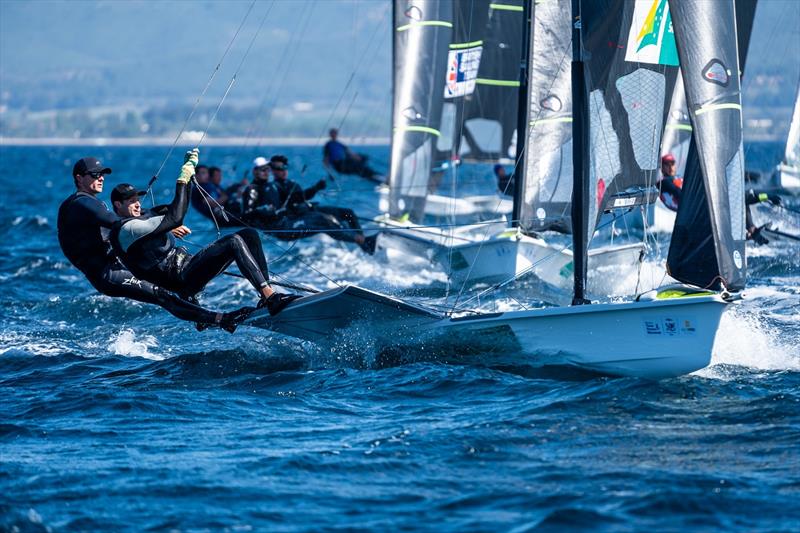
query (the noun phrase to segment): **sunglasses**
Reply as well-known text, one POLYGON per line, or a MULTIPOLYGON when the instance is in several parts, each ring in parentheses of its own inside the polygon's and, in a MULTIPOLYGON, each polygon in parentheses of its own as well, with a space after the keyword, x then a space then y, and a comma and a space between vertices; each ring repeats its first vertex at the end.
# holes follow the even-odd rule
POLYGON ((101 172, 89 172, 83 175, 88 175, 92 177, 94 180, 98 179, 105 175, 101 172))

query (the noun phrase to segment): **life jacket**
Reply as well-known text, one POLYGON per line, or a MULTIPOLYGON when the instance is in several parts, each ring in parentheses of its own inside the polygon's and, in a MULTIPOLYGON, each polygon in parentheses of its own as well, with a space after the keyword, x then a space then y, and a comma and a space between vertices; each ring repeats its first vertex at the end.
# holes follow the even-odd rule
MULTIPOLYGON (((660 193, 659 197, 666 207, 671 210, 677 212, 679 204, 679 199, 675 197, 672 193, 665 191, 660 185, 666 178, 666 176, 662 176, 658 181, 660 193)), ((682 189, 683 182, 683 178, 679 177, 672 177, 671 180, 672 184, 679 189, 682 189)))

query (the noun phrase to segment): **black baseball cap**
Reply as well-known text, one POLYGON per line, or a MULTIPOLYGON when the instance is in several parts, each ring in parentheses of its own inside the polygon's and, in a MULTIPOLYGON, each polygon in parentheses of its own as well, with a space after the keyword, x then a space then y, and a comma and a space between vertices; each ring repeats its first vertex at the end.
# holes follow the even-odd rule
POLYGON ((131 184, 124 183, 116 186, 111 193, 111 202, 121 202, 136 196, 146 196, 147 191, 138 190, 131 184))
POLYGON ((275 155, 271 157, 269 165, 271 169, 276 170, 284 170, 288 169, 288 160, 285 156, 281 155, 275 155))
POLYGON ((73 168, 73 176, 78 175, 83 175, 93 173, 112 174, 112 169, 103 165, 97 158, 91 157, 85 157, 76 162, 73 168))

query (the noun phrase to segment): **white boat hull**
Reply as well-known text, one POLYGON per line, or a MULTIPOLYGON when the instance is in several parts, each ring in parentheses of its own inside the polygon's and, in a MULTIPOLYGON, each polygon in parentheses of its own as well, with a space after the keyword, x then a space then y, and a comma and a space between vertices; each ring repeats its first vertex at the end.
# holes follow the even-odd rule
MULTIPOLYGON (((509 215, 513 209, 513 200, 509 197, 497 194, 457 197, 435 194, 427 194, 425 201, 425 214, 439 218, 448 217, 463 217, 482 214, 488 214, 494 216, 509 215)), ((389 187, 380 187, 379 192, 379 209, 384 212, 389 212, 389 187)))
POLYGON ((717 296, 702 296, 613 304, 601 304, 475 315, 451 318, 422 307, 357 287, 345 286, 297 300, 276 317, 271 317, 263 310, 257 311, 245 324, 312 341, 331 350, 352 345, 359 351, 368 346, 379 353, 386 350, 401 351, 404 360, 438 356, 476 355, 483 364, 514 362, 533 366, 570 365, 606 374, 657 379, 682 375, 707 366, 710 362, 714 340, 721 316, 727 304, 717 296))
MULTIPOLYGON (((404 255, 421 258, 439 265, 453 283, 495 283, 504 281, 530 271, 544 281, 558 288, 567 289, 572 288, 572 252, 563 246, 549 244, 545 240, 520 234, 499 222, 492 225, 478 225, 450 234, 434 228, 406 229, 395 225, 392 230, 381 235, 378 241, 379 248, 394 250, 404 255)), ((592 248, 589 252, 588 269, 594 269, 615 265, 622 267, 635 267, 643 247, 641 243, 592 248)), ((383 218, 384 223, 391 227, 393 223, 383 218)))

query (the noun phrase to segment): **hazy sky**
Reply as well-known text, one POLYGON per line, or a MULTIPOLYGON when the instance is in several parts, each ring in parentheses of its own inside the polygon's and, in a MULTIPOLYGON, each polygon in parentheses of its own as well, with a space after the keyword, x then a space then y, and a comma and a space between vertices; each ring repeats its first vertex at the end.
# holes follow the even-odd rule
MULTIPOLYGON (((204 85, 252 4, 251 0, 201 1, 89 0, 0 0, 0 74, 11 87, 22 81, 28 84, 38 79, 64 81, 63 91, 92 91, 91 87, 70 84, 70 76, 100 74, 100 80, 113 84, 121 99, 130 95, 180 95, 194 99, 204 85)), ((391 23, 390 2, 385 0, 257 0, 223 64, 211 94, 221 94, 252 40, 253 47, 240 71, 232 98, 262 94, 266 86, 280 77, 296 98, 336 98, 354 70, 360 83, 382 83, 388 92, 391 23), (253 41, 262 19, 264 24, 253 41)))
MULTIPOLYGON (((162 0, 0 0, 0 84, 3 91, 30 92, 46 85, 58 96, 97 94, 98 101, 164 98, 192 100, 199 94, 248 9, 251 0, 162 0)), ((360 102, 370 99, 388 104, 391 91, 391 1, 385 0, 258 0, 228 55, 209 94, 210 99, 221 95, 266 13, 265 22, 231 92, 230 99, 258 99, 269 87, 277 87, 292 101, 335 101, 353 73, 353 85, 361 89, 360 102)), ((755 61, 747 61, 748 74, 753 75, 763 71, 783 72, 790 81, 800 77, 800 0, 760 0, 751 48, 755 61)), ((791 100, 794 89, 786 86, 786 92, 791 100)))

